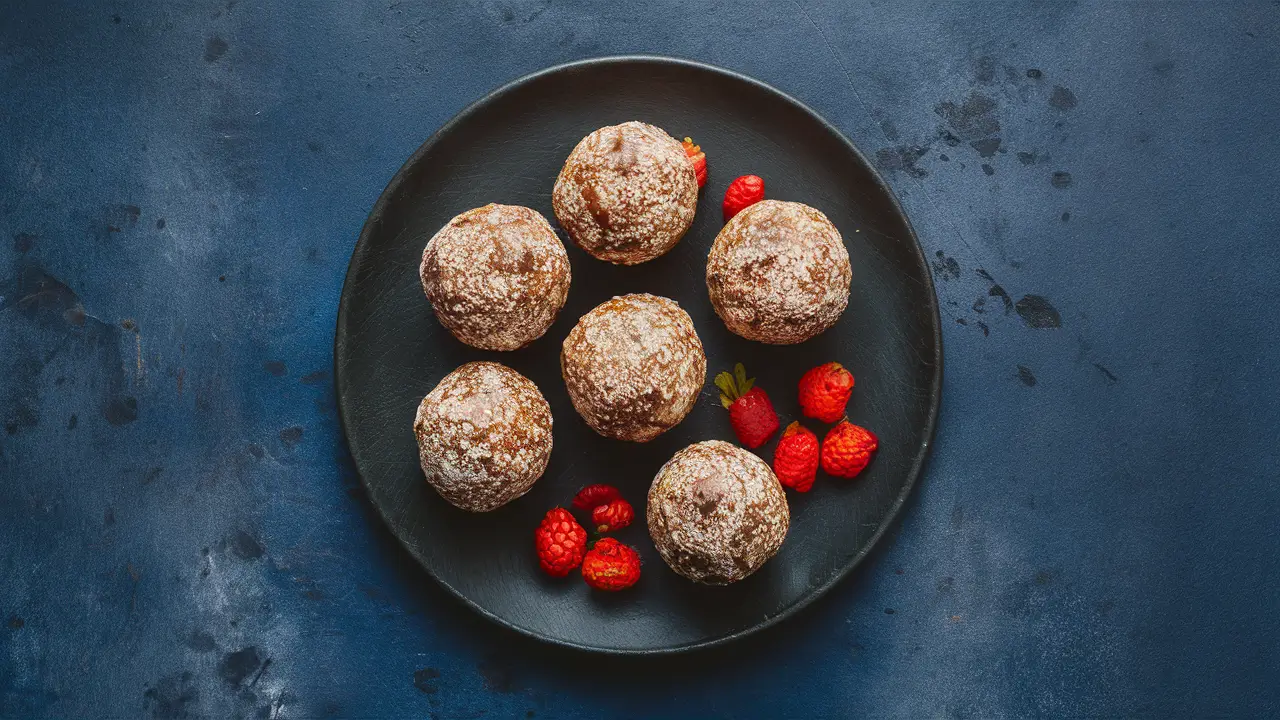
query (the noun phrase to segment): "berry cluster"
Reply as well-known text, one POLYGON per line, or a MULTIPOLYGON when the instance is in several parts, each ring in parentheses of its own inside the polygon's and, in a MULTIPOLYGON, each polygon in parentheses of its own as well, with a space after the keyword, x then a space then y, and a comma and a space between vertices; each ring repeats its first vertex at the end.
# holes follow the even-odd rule
MULTIPOLYGON (((584 580, 592 588, 608 591, 622 590, 635 584, 640 578, 640 559, 636 549, 610 537, 601 538, 592 543, 588 541, 588 533, 568 509, 557 507, 549 511, 535 532, 535 546, 540 566, 552 577, 564 577, 579 566, 584 580)), ((633 507, 614 486, 601 484, 585 486, 573 498, 572 505, 575 509, 589 513, 595 533, 604 534, 627 527, 634 519, 633 507)))
MULTIPOLYGON (((855 384, 854 376, 839 363, 830 362, 807 371, 799 382, 799 403, 803 415, 826 423, 836 423, 820 443, 816 434, 797 421, 790 424, 784 431, 774 452, 774 471, 782 485, 805 493, 812 488, 819 467, 833 477, 854 478, 867 466, 878 447, 878 439, 872 432, 847 420, 846 408, 855 384)), ((763 446, 780 426, 780 421, 766 392, 755 385, 755 378, 748 378, 743 364, 737 364, 732 372, 721 372, 714 381, 721 391, 721 402, 729 411, 731 425, 740 443, 751 450, 763 446)))

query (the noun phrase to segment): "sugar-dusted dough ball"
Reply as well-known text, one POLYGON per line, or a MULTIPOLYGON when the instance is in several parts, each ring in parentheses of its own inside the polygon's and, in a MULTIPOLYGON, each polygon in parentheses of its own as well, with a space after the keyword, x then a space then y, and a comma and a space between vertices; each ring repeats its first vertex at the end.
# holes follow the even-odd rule
POLYGON ((693 223, 698 193, 696 174, 681 144, 660 128, 636 121, 601 128, 588 135, 573 149, 559 174, 553 190, 553 208, 558 221, 574 242, 595 258, 617 264, 629 265, 647 262, 670 251, 693 223))
POLYGON ((439 321, 462 342, 481 349, 500 351, 516 350, 541 337, 552 324, 567 297, 571 279, 570 263, 563 244, 544 217, 534 210, 518 206, 491 204, 458 214, 427 242, 420 267, 421 283, 439 321))
POLYGON ((647 517, 650 534, 661 556, 676 573, 697 582, 720 585, 744 579, 774 556, 784 541, 789 525, 789 510, 784 491, 770 467, 755 454, 724 441, 707 441, 693 444, 676 453, 658 472, 648 493, 647 517))
POLYGON ((771 344, 796 344, 814 337, 836 323, 848 304, 851 279, 850 257, 838 230, 822 212, 801 203, 765 200, 744 208, 728 222, 716 237, 707 261, 706 280, 713 308, 731 331, 748 339, 771 344))
POLYGON ((447 501, 464 510, 479 512, 492 510, 526 493, 545 471, 552 451, 552 415, 548 404, 534 383, 511 368, 492 362, 469 362, 450 373, 420 402, 413 428, 419 447, 421 464, 428 483, 447 501))
POLYGON ((677 303, 667 298, 646 294, 633 294, 609 299, 582 317, 563 343, 561 355, 562 373, 574 407, 592 429, 605 437, 638 442, 648 441, 678 424, 689 413, 706 382, 706 356, 690 317, 677 303))

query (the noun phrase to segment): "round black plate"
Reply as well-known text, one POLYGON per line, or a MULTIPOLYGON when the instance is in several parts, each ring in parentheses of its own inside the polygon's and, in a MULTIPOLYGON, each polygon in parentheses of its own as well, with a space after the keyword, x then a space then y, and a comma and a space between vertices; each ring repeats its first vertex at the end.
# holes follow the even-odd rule
MULTIPOLYGON (((862 155, 834 128, 796 100, 755 80, 722 69, 670 58, 622 57, 584 61, 547 69, 501 88, 463 111, 418 149, 388 185, 370 214, 353 253, 340 302, 335 341, 335 375, 343 428, 363 483, 392 531, 435 579, 481 613, 520 632, 563 645, 611 653, 662 653, 716 644, 771 625, 816 598, 857 564, 886 529, 920 475, 933 433, 940 397, 942 359, 938 307, 925 259, 899 204, 862 155), (724 589, 694 585, 668 570, 648 538, 643 512, 647 489, 657 469, 679 449, 699 440, 734 438, 710 376, 700 402, 681 425, 648 444, 621 443, 594 435, 572 408, 558 369, 559 345, 580 316, 610 296, 643 291, 674 298, 690 313, 705 346, 711 375, 741 360, 771 395, 784 424, 799 417, 795 387, 805 369, 836 359, 857 376, 849 417, 879 434, 880 449, 871 466, 853 482, 823 477, 807 495, 790 492, 791 532, 779 554, 752 577, 724 589), (573 280, 567 304, 545 337, 515 353, 488 353, 462 345, 437 323, 420 287, 417 268, 429 236, 457 213, 492 202, 530 206, 554 222, 550 191, 563 160, 582 136, 599 127, 634 119, 655 124, 677 137, 692 135, 708 155, 710 175, 692 229, 669 255, 639 266, 617 267, 589 258, 562 234, 572 262, 573 280), (749 342, 729 333, 710 307, 704 277, 706 253, 722 225, 720 201, 731 179, 748 173, 765 177, 768 197, 805 202, 824 211, 841 231, 852 258, 853 288, 848 308, 838 326, 799 346, 777 347, 749 342), (548 398, 555 419, 553 456, 544 476, 527 495, 490 514, 470 514, 447 505, 423 480, 411 426, 418 403, 443 376, 466 361, 497 360, 529 376, 548 398), (532 532, 548 508, 567 504, 579 486, 598 482, 615 483, 636 506, 638 518, 619 538, 638 547, 645 564, 642 580, 631 590, 611 595, 590 591, 578 576, 552 580, 537 569, 532 532)), ((773 442, 759 451, 770 460, 773 442)))

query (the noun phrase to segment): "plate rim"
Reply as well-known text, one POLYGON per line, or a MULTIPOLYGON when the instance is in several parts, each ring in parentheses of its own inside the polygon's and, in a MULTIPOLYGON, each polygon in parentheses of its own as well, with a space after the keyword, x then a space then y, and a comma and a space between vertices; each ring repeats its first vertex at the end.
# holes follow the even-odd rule
POLYGON ((436 575, 396 531, 380 504, 369 501, 391 534, 430 578, 467 606, 494 623, 541 642, 591 653, 632 656, 665 656, 718 647, 778 625, 828 593, 866 559, 892 525, 896 524, 903 508, 924 473, 935 438, 942 397, 944 355, 939 301, 925 252, 901 202, 871 162, 843 132, 802 101, 769 84, 735 70, 681 57, 646 54, 624 54, 587 58, 552 65, 504 83, 463 108, 428 137, 398 169, 372 206, 352 249, 339 298, 333 345, 333 373, 336 404, 342 436, 358 477, 367 494, 372 491, 351 451, 349 420, 345 408, 346 387, 339 359, 347 353, 343 330, 348 323, 349 287, 353 282, 357 252, 371 237, 373 225, 378 221, 414 166, 456 127, 505 94, 545 76, 591 67, 630 64, 677 66, 714 74, 752 85, 773 95, 808 115, 847 147, 873 178, 903 222, 925 281, 932 324, 932 337, 936 355, 923 442, 908 471, 907 479, 879 526, 857 554, 829 578, 782 611, 744 629, 698 642, 655 648, 619 648, 585 644, 554 637, 517 624, 490 612, 436 575))

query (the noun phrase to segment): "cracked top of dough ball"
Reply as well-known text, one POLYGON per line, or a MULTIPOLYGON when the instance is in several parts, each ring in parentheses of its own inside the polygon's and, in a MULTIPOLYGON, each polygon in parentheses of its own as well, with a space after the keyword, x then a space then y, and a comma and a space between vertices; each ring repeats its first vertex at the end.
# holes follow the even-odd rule
POLYGON ((707 441, 693 444, 676 453, 658 472, 648 493, 647 518, 650 534, 661 556, 675 572, 696 582, 721 585, 745 579, 776 554, 784 541, 789 525, 789 510, 784 491, 770 467, 755 454, 723 441, 707 441))
POLYGON ((582 317, 563 343, 561 355, 562 373, 574 407, 592 429, 605 437, 638 442, 648 441, 678 424, 690 412, 706 382, 706 356, 689 315, 673 300, 648 294, 633 294, 609 299, 582 317))
POLYGON ((696 175, 681 144, 662 129, 640 122, 633 121, 592 131, 573 149, 559 174, 553 192, 553 207, 557 220, 577 245, 597 259, 624 265, 639 264, 661 256, 673 248, 694 221, 698 190, 696 175))
POLYGON ((731 331, 748 339, 771 344, 796 344, 816 336, 836 323, 848 304, 851 279, 850 257, 839 232, 822 212, 801 203, 765 199, 742 210, 729 221, 716 237, 708 257, 705 277, 713 308, 731 331))
POLYGON ((526 207, 491 204, 462 213, 451 220, 427 242, 419 270, 423 287, 439 321, 463 343, 485 350, 506 351, 518 349, 541 337, 553 323, 567 296, 571 279, 570 263, 563 244, 542 215, 526 207))
POLYGON ((481 512, 493 510, 526 493, 545 471, 552 451, 552 417, 550 408, 535 383, 509 367, 493 362, 470 362, 449 373, 420 403, 413 428, 419 447, 421 465, 428 483, 448 502, 467 511, 481 512))

